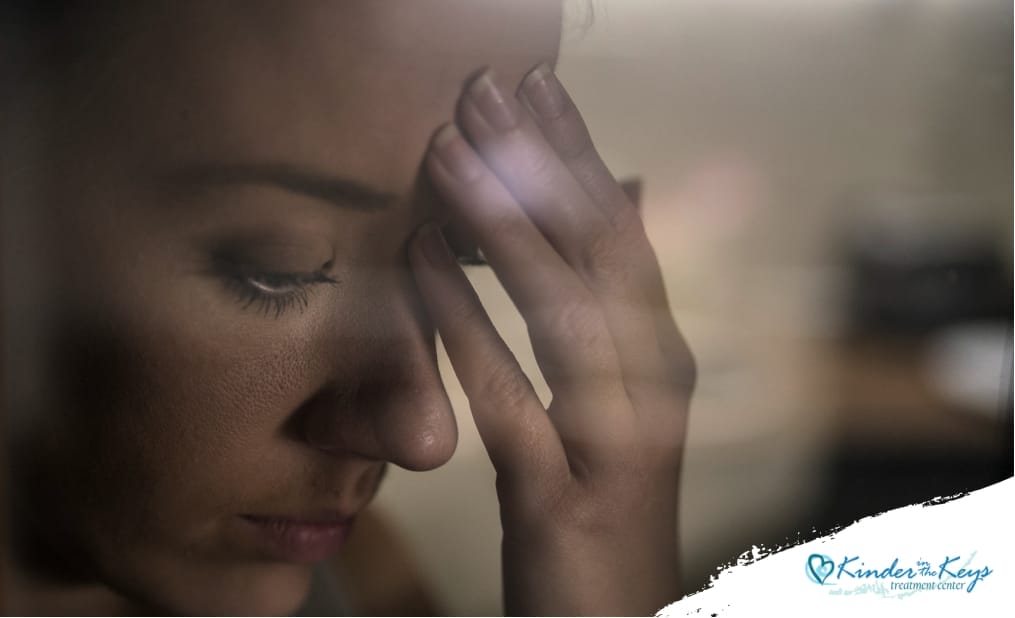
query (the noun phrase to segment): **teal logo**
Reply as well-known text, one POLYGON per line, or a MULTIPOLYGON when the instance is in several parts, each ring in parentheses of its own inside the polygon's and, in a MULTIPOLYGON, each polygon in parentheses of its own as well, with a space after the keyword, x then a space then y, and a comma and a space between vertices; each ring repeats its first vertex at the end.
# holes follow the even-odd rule
POLYGON ((875 566, 867 566, 859 555, 845 556, 837 563, 830 556, 816 553, 809 556, 804 565, 807 579, 817 585, 833 587, 829 594, 856 594, 860 592, 874 590, 885 596, 907 596, 916 591, 964 591, 971 594, 979 583, 993 573, 994 569, 984 564, 974 568, 975 550, 964 560, 962 555, 946 556, 939 564, 920 558, 913 563, 894 557, 891 562, 879 561, 875 566), (849 583, 864 584, 849 590, 849 583))
POLYGON ((835 563, 830 557, 820 554, 811 554, 807 560, 806 565, 806 573, 809 580, 820 585, 824 585, 826 580, 832 575, 835 567, 835 563))

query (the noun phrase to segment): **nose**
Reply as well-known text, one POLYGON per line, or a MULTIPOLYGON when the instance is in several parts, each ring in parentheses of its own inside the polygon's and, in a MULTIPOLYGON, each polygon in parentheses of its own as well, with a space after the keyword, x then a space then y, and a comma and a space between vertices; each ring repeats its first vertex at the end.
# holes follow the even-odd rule
POLYGON ((342 357, 340 375, 304 408, 303 436, 308 444, 337 456, 353 456, 392 463, 408 470, 421 471, 435 468, 447 462, 453 454, 457 443, 457 427, 454 415, 437 367, 433 332, 414 299, 403 296, 394 306, 389 295, 383 309, 377 308, 370 319, 359 322, 370 326, 351 339, 345 338, 343 348, 330 352, 342 357))

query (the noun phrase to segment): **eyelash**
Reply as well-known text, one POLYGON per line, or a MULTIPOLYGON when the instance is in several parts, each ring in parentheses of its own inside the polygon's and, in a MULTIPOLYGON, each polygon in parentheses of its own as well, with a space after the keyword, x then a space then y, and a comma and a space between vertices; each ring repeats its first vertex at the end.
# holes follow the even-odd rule
MULTIPOLYGON (((337 285, 338 281, 328 276, 326 272, 331 265, 330 261, 322 266, 320 270, 307 273, 295 273, 260 271, 235 260, 219 256, 215 258, 217 274, 223 279, 226 286, 239 300, 244 310, 253 309, 266 316, 272 316, 277 319, 290 310, 295 308, 301 311, 308 307, 311 288, 321 284, 337 285), (293 288, 284 292, 271 291, 271 288, 293 288)), ((456 257, 462 266, 487 266, 485 259, 479 252, 472 256, 460 255, 456 257)))
POLYGON ((338 281, 328 276, 325 272, 330 266, 330 262, 317 271, 308 273, 295 273, 260 271, 233 263, 220 264, 220 271, 227 288, 238 298, 244 310, 252 309, 266 316, 272 316, 277 319, 291 309, 304 310, 308 307, 311 288, 321 284, 336 285, 338 281))

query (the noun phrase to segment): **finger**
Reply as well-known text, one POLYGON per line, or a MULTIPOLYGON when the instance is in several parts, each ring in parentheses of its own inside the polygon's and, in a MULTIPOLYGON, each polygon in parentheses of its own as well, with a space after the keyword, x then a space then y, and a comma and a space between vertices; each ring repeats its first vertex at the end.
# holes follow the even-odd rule
POLYGON ((579 110, 554 73, 545 63, 541 63, 524 78, 519 89, 519 96, 531 112, 545 139, 587 194, 614 225, 629 237, 626 243, 633 251, 632 258, 644 262, 644 283, 654 305, 668 309, 666 296, 658 263, 645 232, 637 206, 610 171, 597 150, 579 110))
POLYGON ((440 334, 449 358, 467 397, 481 438, 498 473, 508 478, 538 478, 567 466, 567 459, 559 437, 531 384, 511 352, 497 333, 470 284, 462 272, 437 229, 428 224, 411 245, 410 260, 424 303, 440 334))
POLYGON ((458 103, 458 121, 476 151, 563 258, 580 274, 585 270, 588 247, 595 245, 599 236, 612 233, 607 219, 591 202, 587 194, 543 137, 539 129, 513 96, 508 95, 491 70, 487 70, 471 82, 458 103))
POLYGON ((588 195, 617 228, 623 229, 632 237, 629 243, 639 253, 635 258, 644 261, 647 288, 655 306, 668 308, 667 301, 658 262, 647 239, 636 204, 609 170, 596 148, 580 112, 567 92, 549 66, 542 62, 525 76, 519 89, 519 96, 531 112, 544 137, 588 195))
POLYGON ((518 91, 518 95, 532 113, 545 138, 587 193, 608 218, 633 204, 609 170, 596 148, 580 112, 549 66, 542 62, 525 76, 518 91))
POLYGON ((550 245, 519 205, 452 125, 446 125, 435 138, 425 163, 435 187, 441 192, 450 210, 466 225, 526 321, 537 360, 556 401, 560 399, 568 405, 555 406, 553 421, 563 435, 593 440, 595 436, 616 430, 618 419, 628 408, 619 365, 610 331, 594 297, 576 273, 550 245))
POLYGON ((580 275, 600 304, 613 337, 625 383, 630 393, 643 399, 658 399, 655 392, 667 373, 657 327, 660 279, 656 271, 655 260, 637 212, 624 195, 620 186, 608 172, 603 183, 619 194, 619 202, 609 215, 596 204, 515 97, 505 96, 493 73, 487 70, 470 85, 459 104, 459 117, 477 151, 507 189, 562 256, 580 275))
MULTIPOLYGON (((647 309, 652 313, 660 349, 664 360, 661 364, 651 363, 634 345, 631 350, 621 346, 619 353, 624 359, 641 358, 643 367, 656 367, 662 372, 654 377, 665 388, 674 389, 688 398, 696 380, 695 364, 685 340, 674 322, 658 261, 647 237, 636 202, 611 173, 595 146, 588 129, 576 105, 550 67, 542 62, 524 78, 518 92, 519 97, 531 112, 544 137, 591 198, 616 228, 625 231, 629 239, 622 243, 630 253, 631 259, 644 265, 639 274, 643 288, 648 294, 647 309)), ((608 302, 605 311, 612 314, 622 313, 611 309, 608 302)), ((625 340, 645 340, 633 334, 625 340)))

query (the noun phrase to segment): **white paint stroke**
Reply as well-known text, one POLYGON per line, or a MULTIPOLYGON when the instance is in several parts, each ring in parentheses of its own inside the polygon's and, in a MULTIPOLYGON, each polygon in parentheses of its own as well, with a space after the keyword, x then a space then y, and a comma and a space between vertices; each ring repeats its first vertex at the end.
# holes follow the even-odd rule
POLYGON ((955 499, 938 499, 867 517, 828 535, 803 544, 766 549, 757 545, 713 579, 710 587, 664 608, 657 615, 734 618, 742 616, 811 615, 824 618, 864 616, 945 616, 994 615, 1000 607, 1010 607, 1013 578, 1012 539, 1012 498, 1015 493, 1015 480, 1011 478, 955 499))

